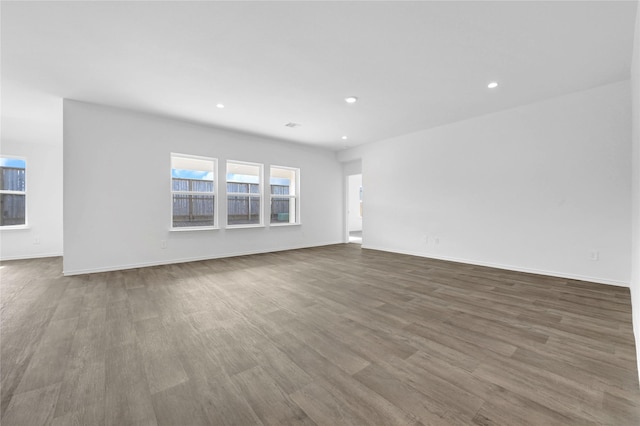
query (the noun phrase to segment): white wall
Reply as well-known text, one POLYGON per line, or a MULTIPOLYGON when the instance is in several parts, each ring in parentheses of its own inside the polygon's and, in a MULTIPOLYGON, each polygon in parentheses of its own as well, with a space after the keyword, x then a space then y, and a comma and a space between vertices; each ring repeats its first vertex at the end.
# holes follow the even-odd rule
POLYGON ((632 276, 631 293, 632 299, 634 328, 634 332, 636 340, 636 345, 639 379, 640 377, 640 1, 636 13, 636 19, 633 55, 631 73, 632 97, 632 137, 633 153, 632 158, 633 166, 632 195, 633 211, 632 215, 633 221, 633 225, 632 276))
MULTIPOLYGON (((352 175, 361 174, 362 172, 362 164, 359 158, 358 160, 343 163, 343 173, 345 177, 352 175)), ((338 151, 336 153, 336 158, 339 158, 342 154, 342 152, 338 151)))
POLYGON ((1 243, 0 248, 0 259, 4 260, 39 257, 58 256, 62 255, 63 250, 62 213, 62 177, 63 173, 62 164, 62 145, 6 140, 2 140, 0 151, 1 155, 25 157, 27 161, 26 181, 27 193, 27 229, 10 229, 0 230, 1 243))
POLYGON ((359 175, 352 175, 348 176, 348 211, 349 231, 362 231, 362 216, 360 216, 360 189, 362 186, 362 175, 358 174, 359 175))
MULTIPOLYGON (((64 274, 71 274, 245 254, 338 243, 343 241, 343 199, 342 168, 336 159, 334 152, 176 121, 103 106, 64 100, 64 247, 64 274), (265 163, 265 171, 271 165, 299 167, 301 171, 301 225, 297 226, 181 232, 170 232, 170 152, 216 157, 219 161, 218 181, 223 182, 226 159, 265 163), (162 240, 167 240, 167 249, 160 248, 162 240), (127 211, 121 210, 118 206, 127 206, 127 211)), ((220 193, 224 194, 224 185, 219 185, 220 193)))
POLYGON ((631 189, 629 80, 573 94, 355 148, 339 154, 340 161, 351 161, 361 156, 366 192, 364 206, 367 237, 364 247, 461 261, 505 268, 628 286, 630 281, 631 189), (590 260, 591 251, 599 251, 599 261, 590 260))

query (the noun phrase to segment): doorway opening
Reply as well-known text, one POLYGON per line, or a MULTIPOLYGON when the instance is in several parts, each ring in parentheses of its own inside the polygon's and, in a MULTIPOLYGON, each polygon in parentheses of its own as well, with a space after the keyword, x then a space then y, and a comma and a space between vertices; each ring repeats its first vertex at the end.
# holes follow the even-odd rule
POLYGON ((363 232, 363 220, 362 199, 363 195, 362 178, 362 174, 348 175, 348 198, 347 202, 348 230, 348 239, 350 243, 362 244, 363 232))

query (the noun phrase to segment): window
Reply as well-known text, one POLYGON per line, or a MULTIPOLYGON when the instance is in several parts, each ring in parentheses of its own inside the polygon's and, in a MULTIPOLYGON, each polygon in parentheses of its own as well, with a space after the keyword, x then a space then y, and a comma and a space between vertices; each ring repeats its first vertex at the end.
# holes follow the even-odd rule
POLYGON ((0 227, 22 226, 26 226, 26 160, 21 158, 11 157, 0 157, 0 209, 1 213, 0 222, 0 227))
POLYGON ((172 229, 207 228, 215 228, 217 221, 215 196, 216 188, 215 182, 217 159, 179 154, 171 154, 171 178, 172 184, 171 188, 172 202, 172 229))
POLYGON ((227 180, 227 224, 243 226, 250 225, 262 225, 262 198, 261 179, 263 168, 261 164, 228 161, 226 178, 227 180))
POLYGON ((299 169, 273 166, 270 170, 271 206, 270 220, 271 224, 295 224, 299 223, 299 169))

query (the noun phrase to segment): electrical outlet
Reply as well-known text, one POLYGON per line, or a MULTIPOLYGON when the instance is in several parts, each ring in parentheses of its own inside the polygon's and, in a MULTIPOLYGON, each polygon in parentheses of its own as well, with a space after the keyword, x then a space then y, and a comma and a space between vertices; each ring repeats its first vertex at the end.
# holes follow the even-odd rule
POLYGON ((40 243, 40 237, 38 236, 39 237, 35 237, 34 240, 33 244, 35 245, 39 245, 40 243))
POLYGON ((439 237, 434 237, 434 244, 438 245, 440 241, 439 237))
POLYGON ((424 243, 427 244, 429 243, 429 237, 425 235, 424 238, 424 243))
POLYGON ((161 240, 160 244, 160 248, 162 249, 166 249, 167 247, 167 241, 165 240, 161 240))
POLYGON ((594 261, 598 261, 599 259, 599 251, 595 251, 595 250, 590 252, 590 260, 594 261))

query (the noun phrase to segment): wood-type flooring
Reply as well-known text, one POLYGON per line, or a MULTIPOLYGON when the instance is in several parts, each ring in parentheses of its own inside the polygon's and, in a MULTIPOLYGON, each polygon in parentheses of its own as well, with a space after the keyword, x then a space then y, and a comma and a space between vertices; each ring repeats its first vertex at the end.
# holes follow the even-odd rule
POLYGON ((8 261, 0 263, 1 326, 0 330, 1 420, 3 426, 74 425, 410 425, 640 425, 640 401, 628 288, 513 272, 363 249, 358 245, 344 244, 316 248, 69 277, 61 276, 61 258, 8 261))

